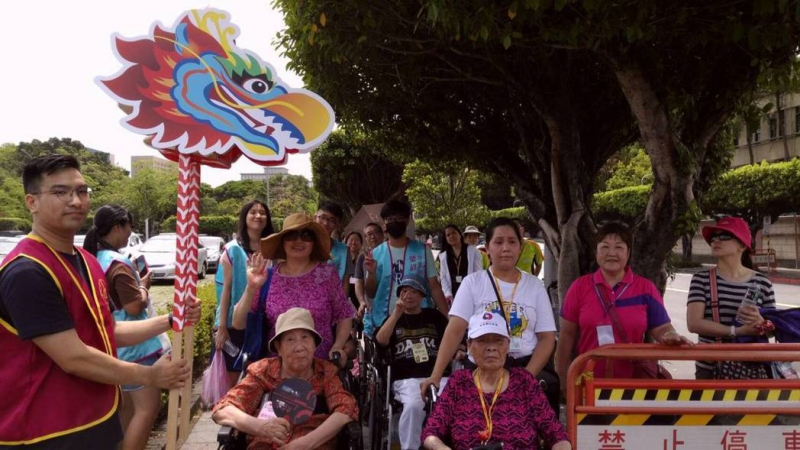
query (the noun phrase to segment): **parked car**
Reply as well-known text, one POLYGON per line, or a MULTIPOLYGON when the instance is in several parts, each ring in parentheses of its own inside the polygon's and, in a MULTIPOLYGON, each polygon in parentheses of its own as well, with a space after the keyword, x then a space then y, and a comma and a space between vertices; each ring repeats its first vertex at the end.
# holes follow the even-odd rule
POLYGON ((130 237, 129 235, 127 246, 119 250, 120 253, 129 257, 134 257, 138 255, 138 250, 143 244, 143 239, 141 235, 137 233, 131 233, 130 237))
POLYGON ((225 243, 224 239, 214 236, 205 236, 201 235, 199 238, 203 246, 206 247, 208 255, 208 270, 216 272, 225 243))
POLYGON ((73 239, 73 242, 76 247, 81 247, 82 249, 86 236, 87 235, 75 235, 73 239))
MULTIPOLYGON (((175 270, 177 242, 177 235, 173 233, 167 233, 152 237, 143 244, 136 253, 144 255, 147 263, 152 273, 152 280, 174 280, 175 276, 175 270)), ((204 279, 208 270, 208 254, 207 250, 201 242, 198 247, 198 278, 204 279)))
POLYGON ((0 262, 15 248, 17 244, 22 238, 8 237, 0 237, 0 262))

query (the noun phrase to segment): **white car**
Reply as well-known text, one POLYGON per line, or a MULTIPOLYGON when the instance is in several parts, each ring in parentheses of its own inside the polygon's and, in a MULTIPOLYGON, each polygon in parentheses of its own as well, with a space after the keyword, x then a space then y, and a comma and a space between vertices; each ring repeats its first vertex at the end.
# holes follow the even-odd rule
MULTIPOLYGON (((175 274, 177 235, 173 233, 167 233, 152 237, 148 240, 139 248, 138 253, 145 256, 146 261, 152 274, 152 280, 174 280, 175 274)), ((199 242, 198 257, 198 278, 202 279, 205 278, 208 268, 207 255, 207 249, 199 242)))
POLYGON ((220 258, 222 254, 225 243, 224 239, 218 237, 201 235, 199 238, 203 246, 206 247, 208 256, 207 263, 208 261, 208 270, 212 271, 216 271, 218 267, 220 258))

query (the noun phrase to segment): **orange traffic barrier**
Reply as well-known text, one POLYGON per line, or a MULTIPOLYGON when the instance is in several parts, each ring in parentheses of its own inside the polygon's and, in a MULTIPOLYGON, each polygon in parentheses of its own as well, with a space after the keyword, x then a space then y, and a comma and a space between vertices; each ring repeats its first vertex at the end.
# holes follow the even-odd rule
MULTIPOLYGON (((678 347, 653 344, 617 344, 602 347, 578 356, 569 367, 567 378, 567 423, 570 439, 575 449, 579 448, 579 425, 601 425, 616 431, 616 436, 607 430, 599 434, 599 443, 581 447, 580 450, 635 448, 625 446, 626 432, 629 446, 633 427, 657 424, 673 428, 672 446, 664 439, 664 449, 684 448, 684 442, 677 437, 681 426, 690 425, 698 427, 719 424, 712 423, 715 417, 737 415, 737 421, 732 428, 724 428, 725 434, 719 443, 696 448, 745 448, 749 447, 720 446, 727 439, 741 439, 742 444, 748 431, 752 440, 760 439, 754 426, 793 424, 788 427, 775 427, 779 439, 797 443, 776 448, 800 448, 800 428, 795 424, 800 423, 800 380, 785 379, 745 380, 630 379, 594 378, 593 370, 597 360, 673 360, 785 362, 800 361, 800 344, 704 344, 691 347, 678 347)), ((651 448, 662 449, 655 442, 651 448)))

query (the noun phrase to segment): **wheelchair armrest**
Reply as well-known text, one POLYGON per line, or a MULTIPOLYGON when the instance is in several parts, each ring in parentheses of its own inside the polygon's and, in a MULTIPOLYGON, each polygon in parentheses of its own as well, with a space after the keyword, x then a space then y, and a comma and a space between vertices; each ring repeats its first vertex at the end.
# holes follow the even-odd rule
POLYGON ((217 434, 217 442, 223 446, 229 443, 233 438, 233 429, 228 426, 221 426, 217 434))
POLYGON ((342 431, 348 444, 349 448, 355 450, 359 450, 363 448, 363 438, 361 424, 357 421, 353 421, 346 424, 342 431))

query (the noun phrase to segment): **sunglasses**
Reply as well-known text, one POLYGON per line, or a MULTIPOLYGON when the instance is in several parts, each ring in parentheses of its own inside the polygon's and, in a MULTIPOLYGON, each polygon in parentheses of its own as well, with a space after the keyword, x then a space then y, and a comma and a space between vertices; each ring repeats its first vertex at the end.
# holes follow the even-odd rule
POLYGON ((307 229, 303 230, 295 230, 288 232, 284 235, 283 240, 291 242, 299 239, 304 242, 315 242, 316 238, 315 233, 310 230, 307 229))
POLYGON ((724 242, 735 238, 734 237, 731 233, 721 232, 723 233, 718 233, 714 234, 710 237, 709 242, 714 243, 712 242, 720 241, 724 242))

